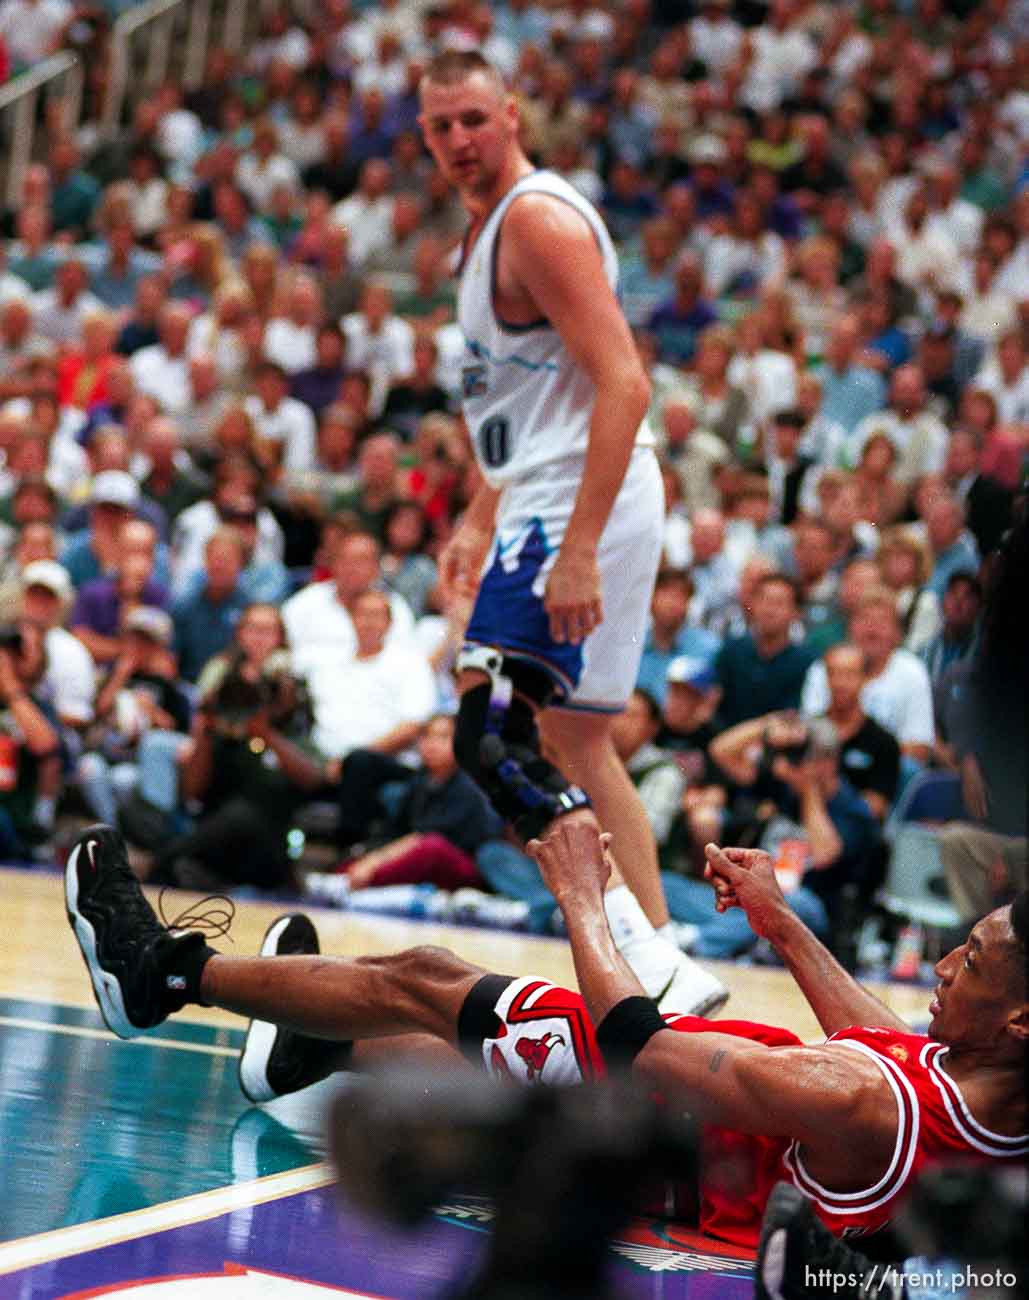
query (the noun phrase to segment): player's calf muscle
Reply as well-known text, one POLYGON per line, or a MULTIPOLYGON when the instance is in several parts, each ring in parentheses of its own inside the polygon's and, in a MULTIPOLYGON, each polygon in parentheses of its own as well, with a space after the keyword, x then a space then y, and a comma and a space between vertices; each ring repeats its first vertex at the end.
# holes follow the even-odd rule
POLYGON ((387 958, 370 959, 384 964, 393 996, 399 999, 414 1022, 423 1029, 449 1041, 455 1038, 459 1012, 469 991, 486 972, 441 947, 422 945, 387 958))

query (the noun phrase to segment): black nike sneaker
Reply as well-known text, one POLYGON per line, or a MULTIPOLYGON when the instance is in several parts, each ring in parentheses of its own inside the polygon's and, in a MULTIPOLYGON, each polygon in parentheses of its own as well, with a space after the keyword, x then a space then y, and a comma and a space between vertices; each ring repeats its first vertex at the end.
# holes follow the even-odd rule
POLYGON ((803 1297, 833 1296, 853 1300, 900 1300, 906 1295, 901 1279, 892 1267, 874 1263, 839 1239, 818 1219, 811 1201, 790 1183, 780 1182, 774 1187, 767 1204, 756 1258, 754 1294, 756 1300, 799 1300, 803 1297))
MULTIPOLYGON (((269 1101, 317 1083, 344 1065, 352 1049, 352 1044, 316 1039, 256 1018, 250 1022, 239 1064, 240 1088, 248 1100, 255 1104, 269 1101)), ((282 916, 270 926, 262 943, 261 956, 318 954, 320 950, 317 932, 310 918, 302 913, 282 916)))
MULTIPOLYGON (((130 868, 121 834, 107 825, 94 825, 82 833, 70 853, 65 870, 65 893, 67 914, 88 969, 99 1008, 109 1029, 126 1040, 161 1022, 192 1000, 189 980, 198 981, 206 947, 205 936, 196 928, 178 929, 160 922, 130 868)), ((203 923, 204 917, 193 917, 192 924, 203 923)))

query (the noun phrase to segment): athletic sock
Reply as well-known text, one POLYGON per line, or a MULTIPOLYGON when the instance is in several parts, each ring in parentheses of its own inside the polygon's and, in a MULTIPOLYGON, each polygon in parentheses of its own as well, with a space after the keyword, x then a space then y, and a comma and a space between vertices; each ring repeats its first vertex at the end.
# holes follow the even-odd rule
POLYGON ((219 953, 204 943, 187 942, 178 945, 174 964, 177 974, 181 975, 185 982, 184 993, 188 1002, 206 1006, 212 1005, 201 998, 201 986, 203 971, 208 961, 219 953))
POLYGON ((648 995, 658 1001, 663 1010, 671 1009, 686 1013, 703 1013, 710 1006, 720 1005, 728 994, 718 979, 683 953, 676 942, 668 936, 667 925, 656 931, 645 915, 638 901, 626 885, 620 885, 605 893, 605 909, 616 946, 648 995), (675 1006, 669 1007, 662 1000, 666 993, 675 1006))
POLYGON ((629 888, 624 883, 605 893, 605 910, 616 946, 643 986, 648 996, 656 997, 664 990, 672 976, 681 955, 679 949, 656 931, 629 888))

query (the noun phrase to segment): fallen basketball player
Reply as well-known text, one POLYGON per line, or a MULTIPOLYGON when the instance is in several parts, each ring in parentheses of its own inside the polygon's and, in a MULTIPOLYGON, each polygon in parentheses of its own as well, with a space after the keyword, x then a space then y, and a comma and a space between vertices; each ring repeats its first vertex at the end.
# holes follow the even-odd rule
POLYGON ((1014 1160, 1029 1152, 1024 1085, 1029 1019, 1026 978, 1029 894, 979 920, 967 942, 939 961, 928 1036, 918 1035, 845 972, 785 903, 766 853, 707 846, 707 872, 721 908, 741 906, 755 931, 769 940, 793 974, 828 1038, 809 1046, 787 1030, 756 1023, 659 1014, 615 949, 604 912, 603 893, 612 866, 604 840, 589 822, 565 816, 529 847, 565 916, 581 993, 539 979, 491 974, 442 949, 422 947, 389 956, 348 959, 320 955, 314 925, 301 914, 274 923, 256 959, 214 952, 200 931, 170 929, 159 922, 129 868, 121 837, 109 827, 93 827, 81 836, 66 866, 66 906, 104 1018, 115 1034, 128 1039, 191 1003, 214 1005, 252 1019, 241 1060, 241 1085, 250 1101, 266 1101, 387 1053, 459 1052, 493 1072, 533 1084, 566 1084, 599 1077, 608 1065, 629 1066, 642 1085, 688 1111, 703 1125, 699 1222, 704 1232, 741 1246, 756 1246, 765 1203, 776 1182, 785 1178, 809 1198, 834 1232, 870 1232, 886 1225, 909 1183, 929 1164, 955 1158, 1014 1160))

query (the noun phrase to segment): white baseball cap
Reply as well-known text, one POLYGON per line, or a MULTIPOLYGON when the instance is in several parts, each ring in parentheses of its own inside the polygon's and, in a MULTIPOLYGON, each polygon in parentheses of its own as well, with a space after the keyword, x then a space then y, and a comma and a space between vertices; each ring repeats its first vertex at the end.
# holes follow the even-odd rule
POLYGON ((136 606, 128 612, 125 621, 126 629, 138 632, 165 646, 171 645, 173 626, 172 619, 166 611, 154 606, 136 606))
POLYGON ((108 470, 97 474, 93 480, 90 496, 92 504, 107 504, 119 506, 130 510, 135 509, 139 501, 140 493, 139 485, 132 475, 125 471, 115 470, 108 470))
POLYGON ((34 586, 44 587, 64 602, 70 601, 74 594, 70 577, 64 567, 54 560, 36 560, 27 565, 22 572, 22 586, 24 590, 34 586))

